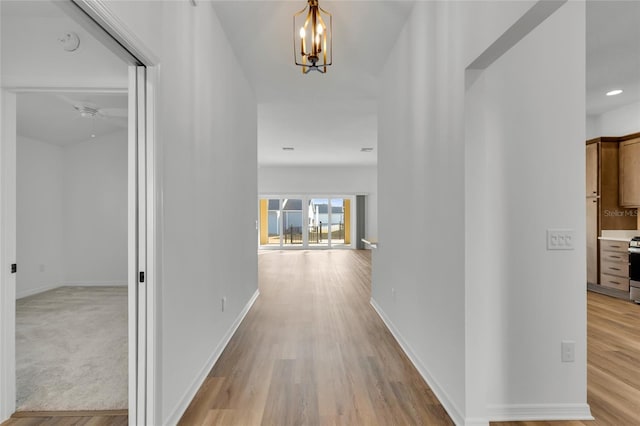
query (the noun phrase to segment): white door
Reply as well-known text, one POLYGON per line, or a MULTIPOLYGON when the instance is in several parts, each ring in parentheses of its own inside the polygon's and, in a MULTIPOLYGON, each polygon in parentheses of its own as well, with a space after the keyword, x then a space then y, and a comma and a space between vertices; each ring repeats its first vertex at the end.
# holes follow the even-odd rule
POLYGON ((16 94, 0 88, 0 421, 9 417, 15 411, 16 391, 15 358, 15 311, 17 262, 16 261, 16 94))

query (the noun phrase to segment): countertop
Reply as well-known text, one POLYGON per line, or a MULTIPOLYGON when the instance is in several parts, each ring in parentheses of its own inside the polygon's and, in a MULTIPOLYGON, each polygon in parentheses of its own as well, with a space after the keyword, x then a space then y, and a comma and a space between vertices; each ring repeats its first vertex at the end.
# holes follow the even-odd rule
POLYGON ((602 237, 598 237, 599 240, 618 241, 623 242, 629 243, 632 237, 624 238, 626 237, 608 237, 604 236, 602 237))
POLYGON ((628 243, 631 239, 636 236, 640 236, 640 230, 602 230, 602 236, 598 239, 603 240, 626 242, 628 243))

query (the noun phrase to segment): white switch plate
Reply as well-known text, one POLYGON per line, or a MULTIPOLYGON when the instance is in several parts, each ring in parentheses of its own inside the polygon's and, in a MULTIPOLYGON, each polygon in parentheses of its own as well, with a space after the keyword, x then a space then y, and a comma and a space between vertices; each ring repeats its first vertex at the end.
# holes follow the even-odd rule
POLYGON ((575 231, 572 229, 547 229, 547 250, 574 250, 574 243, 575 231))
POLYGON ((575 362, 575 342, 573 341, 566 341, 566 340, 561 342, 561 352, 562 350, 561 358, 562 362, 575 362))

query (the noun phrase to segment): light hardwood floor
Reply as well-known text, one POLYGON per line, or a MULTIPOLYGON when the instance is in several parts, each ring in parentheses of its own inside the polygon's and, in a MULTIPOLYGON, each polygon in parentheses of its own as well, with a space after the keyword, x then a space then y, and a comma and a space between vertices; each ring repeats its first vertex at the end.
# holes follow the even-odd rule
POLYGON ((110 410, 106 411, 66 411, 44 412, 20 412, 15 414, 8 420, 1 425, 4 426, 77 426, 128 426, 128 421, 127 410, 110 410))
MULTIPOLYGON (((347 425, 448 425, 452 422, 370 306, 370 259, 367 251, 268 251, 260 255, 260 296, 199 391, 181 421, 182 425, 347 425)), ((491 423, 496 426, 640 426, 640 306, 594 293, 588 293, 588 400, 596 422, 513 422, 491 423)), ((35 418, 13 418, 5 425, 89 425, 126 424, 126 416, 115 417, 35 418)))
POLYGON ((321 251, 262 251, 259 257, 260 296, 208 377, 181 421, 181 425, 352 425, 436 424, 449 426, 452 422, 433 394, 413 367, 370 305, 370 259, 368 251, 325 250, 321 251))

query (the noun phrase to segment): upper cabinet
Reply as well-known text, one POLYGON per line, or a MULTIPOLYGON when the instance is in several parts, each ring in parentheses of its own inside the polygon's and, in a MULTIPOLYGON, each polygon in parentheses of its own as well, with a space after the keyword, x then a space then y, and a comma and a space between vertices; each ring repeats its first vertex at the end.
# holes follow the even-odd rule
POLYGON ((586 197, 596 197, 598 194, 598 143, 593 143, 586 146, 586 197))
POLYGON ((632 138, 625 140, 620 143, 619 153, 620 177, 619 191, 620 195, 620 205, 626 207, 640 207, 640 136, 636 134, 632 138))
MULTIPOLYGON (((598 210, 597 220, 598 224, 598 237, 601 230, 614 230, 637 229, 637 209, 625 206, 620 203, 621 186, 620 182, 622 174, 620 170, 621 160, 621 150, 620 137, 601 137, 587 141, 586 150, 586 198, 597 198, 598 210)), ((636 190, 640 193, 640 184, 636 190)), ((640 134, 637 141, 640 142, 640 134)), ((640 160, 640 154, 636 157, 640 160)))

